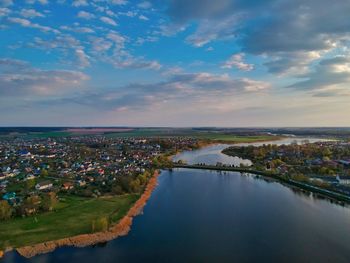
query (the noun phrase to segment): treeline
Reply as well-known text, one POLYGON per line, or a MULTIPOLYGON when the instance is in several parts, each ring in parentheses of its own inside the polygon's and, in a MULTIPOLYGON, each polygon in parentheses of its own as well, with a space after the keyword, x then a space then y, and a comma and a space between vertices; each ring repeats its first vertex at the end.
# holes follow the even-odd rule
POLYGON ((26 197, 24 201, 20 205, 16 206, 12 206, 5 200, 0 200, 0 220, 7 220, 11 218, 16 216, 23 217, 33 215, 38 213, 43 212, 53 211, 58 202, 58 199, 55 192, 46 193, 39 195, 35 195, 26 197))

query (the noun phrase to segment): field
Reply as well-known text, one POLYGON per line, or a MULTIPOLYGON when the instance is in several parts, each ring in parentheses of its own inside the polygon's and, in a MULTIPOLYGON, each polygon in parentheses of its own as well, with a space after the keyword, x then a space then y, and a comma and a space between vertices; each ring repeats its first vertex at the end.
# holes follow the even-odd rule
POLYGON ((95 199, 70 196, 63 197, 59 204, 55 212, 50 212, 30 217, 13 219, 0 223, 0 249, 7 247, 22 247, 20 246, 35 244, 51 240, 55 240, 85 233, 91 233, 91 229, 92 221, 97 218, 103 216, 110 217, 112 222, 116 222, 124 216, 132 205, 139 197, 137 194, 100 198, 95 199))
POLYGON ((160 138, 176 136, 183 136, 192 137, 204 140, 210 140, 227 143, 245 143, 263 141, 276 140, 282 138, 278 136, 264 135, 239 135, 221 132, 201 132, 190 130, 176 130, 168 129, 170 130, 144 129, 136 129, 129 132, 115 133, 111 133, 106 136, 113 137, 160 137, 160 138))
POLYGON ((282 137, 266 135, 246 136, 239 136, 230 134, 214 133, 207 133, 205 134, 197 134, 193 136, 200 139, 219 141, 218 142, 239 143, 246 143, 262 141, 267 141, 280 139, 282 137))

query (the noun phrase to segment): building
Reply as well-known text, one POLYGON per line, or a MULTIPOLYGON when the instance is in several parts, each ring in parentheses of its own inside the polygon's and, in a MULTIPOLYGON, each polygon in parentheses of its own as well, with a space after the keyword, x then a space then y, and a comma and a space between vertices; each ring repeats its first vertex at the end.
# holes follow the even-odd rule
POLYGON ((43 182, 41 182, 37 184, 36 184, 35 188, 38 190, 45 190, 50 189, 54 186, 53 185, 51 182, 47 181, 43 182))
POLYGON ((340 184, 350 184, 350 176, 337 176, 337 179, 340 184))

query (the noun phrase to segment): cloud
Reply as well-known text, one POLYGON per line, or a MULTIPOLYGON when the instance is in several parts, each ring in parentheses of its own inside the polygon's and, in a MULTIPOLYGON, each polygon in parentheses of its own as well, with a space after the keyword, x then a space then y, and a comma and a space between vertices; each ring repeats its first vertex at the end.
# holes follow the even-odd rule
POLYGON ((243 52, 254 55, 264 55, 269 61, 265 65, 271 73, 282 74, 297 74, 297 68, 304 72, 309 70, 310 65, 318 59, 314 54, 324 54, 345 47, 350 39, 350 20, 343 19, 350 13, 350 1, 336 0, 331 6, 327 0, 300 0, 292 1, 274 0, 260 1, 226 0, 211 1, 207 0, 195 0, 191 1, 181 0, 171 0, 167 13, 171 19, 171 23, 165 27, 186 27, 194 24, 195 30, 186 38, 186 42, 196 47, 201 47, 211 42, 230 39, 235 39, 243 52))
POLYGON ((50 27, 41 25, 36 23, 32 23, 30 20, 21 18, 13 17, 9 17, 8 20, 9 21, 12 23, 18 24, 24 27, 26 27, 38 29, 44 32, 48 32, 59 33, 59 31, 50 27))
POLYGON ((75 54, 77 58, 77 62, 79 67, 81 68, 85 68, 89 66, 90 66, 89 56, 84 52, 85 51, 81 49, 77 49, 75 52, 75 54))
POLYGON ((149 20, 146 16, 142 15, 140 15, 139 18, 141 20, 148 21, 149 20))
POLYGON ((71 93, 81 86, 82 83, 90 78, 82 72, 63 70, 43 70, 32 67, 27 63, 23 61, 10 59, 0 59, 0 91, 1 97, 14 96, 18 97, 27 96, 53 96, 61 94, 71 93))
POLYGON ((225 98, 237 96, 243 93, 250 94, 264 91, 270 88, 269 83, 244 78, 240 79, 233 79, 227 75, 218 75, 207 73, 181 73, 177 72, 169 76, 168 80, 150 84, 132 84, 117 88, 114 90, 104 91, 99 93, 83 94, 79 96, 71 98, 66 98, 63 102, 70 103, 74 103, 91 107, 97 107, 107 111, 134 110, 139 110, 170 102, 171 101, 175 102, 186 101, 191 104, 207 101, 220 95, 225 98))
POLYGON ((20 12, 21 16, 25 17, 26 18, 44 17, 44 15, 43 14, 39 12, 34 9, 22 9, 20 12))
POLYGON ((26 0, 26 3, 31 4, 39 3, 45 5, 49 3, 48 0, 26 0))
POLYGON ((100 18, 101 21, 105 23, 113 26, 117 26, 117 23, 112 19, 108 17, 103 16, 103 17, 100 18))
POLYGON ((77 7, 83 6, 87 6, 89 5, 87 1, 85 0, 75 0, 72 2, 72 6, 77 7))
POLYGON ((243 71, 250 71, 254 69, 254 65, 245 63, 244 60, 245 53, 239 53, 231 56, 221 67, 227 69, 236 68, 243 71))
POLYGON ((91 13, 84 11, 79 11, 78 15, 77 15, 78 17, 83 19, 87 19, 87 20, 95 18, 95 15, 91 13))
POLYGON ((137 6, 140 8, 144 9, 148 9, 152 7, 152 4, 149 2, 147 1, 146 1, 139 3, 137 6))
POLYGON ((125 0, 111 0, 111 3, 117 5, 126 5, 128 2, 125 0))
POLYGON ((205 19, 200 21, 197 28, 195 32, 186 38, 187 42, 197 47, 201 47, 213 41, 217 40, 230 39, 235 37, 236 24, 238 23, 238 16, 233 15, 223 19, 217 19, 213 20, 205 19))
POLYGON ((0 8, 0 17, 7 16, 9 13, 10 15, 11 10, 7 8, 0 8))
POLYGON ((332 95, 337 96, 346 94, 350 95, 350 58, 346 56, 337 56, 335 57, 321 60, 315 68, 315 70, 303 76, 301 76, 303 80, 297 82, 293 84, 288 86, 288 88, 292 88, 300 90, 313 91, 314 96, 321 97, 331 96, 332 95))

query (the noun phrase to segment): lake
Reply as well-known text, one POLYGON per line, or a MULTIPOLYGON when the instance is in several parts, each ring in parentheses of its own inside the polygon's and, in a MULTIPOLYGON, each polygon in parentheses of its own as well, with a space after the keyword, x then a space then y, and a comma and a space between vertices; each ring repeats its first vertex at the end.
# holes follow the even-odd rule
MULTIPOLYGON (((48 254, 37 256, 31 259, 24 259, 15 252, 8 253, 3 262, 94 262, 350 262, 350 209, 296 190, 291 189, 276 182, 252 175, 244 175, 234 172, 219 172, 203 170, 175 169, 171 171, 163 171, 159 179, 159 184, 145 208, 143 214, 135 218, 129 235, 110 242, 92 247, 80 248, 65 247, 48 254)), ((204 161, 198 154, 206 158, 215 151, 221 150, 211 145, 208 149, 183 153, 197 160, 204 161)), ((212 158, 222 158, 217 156, 212 158)))

